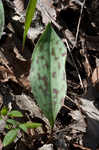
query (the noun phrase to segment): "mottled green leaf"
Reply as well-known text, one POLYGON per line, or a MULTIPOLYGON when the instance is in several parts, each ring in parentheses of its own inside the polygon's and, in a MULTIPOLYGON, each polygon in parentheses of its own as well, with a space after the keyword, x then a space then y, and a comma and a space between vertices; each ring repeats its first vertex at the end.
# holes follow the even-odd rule
POLYGON ((63 43, 54 30, 51 26, 51 24, 48 24, 45 31, 44 32, 41 36, 40 39, 36 45, 32 57, 32 62, 31 66, 29 79, 31 84, 32 90, 33 93, 36 99, 36 100, 40 107, 43 112, 48 119, 50 123, 51 127, 53 127, 56 117, 62 105, 66 91, 67 88, 66 81, 65 64, 67 52, 66 48, 63 43))
POLYGON ((29 28, 32 21, 32 17, 33 18, 36 6, 37 0, 29 0, 29 1, 26 13, 25 26, 23 37, 23 49, 24 47, 24 46, 26 38, 27 33, 29 28))
POLYGON ((2 2, 2 0, 0 0, 0 39, 1 37, 3 32, 4 26, 4 10, 2 2))
POLYGON ((16 110, 14 110, 8 113, 9 118, 10 117, 23 117, 23 114, 20 112, 16 110))
POLYGON ((12 143, 15 139, 18 133, 19 129, 13 129, 9 131, 5 136, 3 140, 3 145, 4 147, 12 143))

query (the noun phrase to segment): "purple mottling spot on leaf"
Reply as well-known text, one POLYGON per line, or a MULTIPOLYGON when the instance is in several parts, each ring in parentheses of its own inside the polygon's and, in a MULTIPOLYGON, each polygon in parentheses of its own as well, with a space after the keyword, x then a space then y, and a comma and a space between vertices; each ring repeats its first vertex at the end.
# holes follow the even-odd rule
POLYGON ((57 77, 56 76, 56 72, 53 72, 52 75, 53 78, 57 77))
POLYGON ((43 92, 45 96, 49 96, 48 87, 45 88, 45 89, 41 86, 39 86, 39 89, 43 91, 41 92, 43 92))
POLYGON ((56 49, 52 48, 52 56, 55 56, 55 50, 56 49))
POLYGON ((57 104, 56 101, 53 101, 53 105, 56 105, 57 104))
POLYGON ((39 57, 42 59, 45 59, 44 56, 39 57))
POLYGON ((62 54, 62 56, 66 56, 67 53, 66 52, 62 54))
POLYGON ((55 56, 55 60, 58 60, 59 58, 55 56))
POLYGON ((47 69, 49 67, 48 63, 47 63, 44 65, 47 69))
POLYGON ((60 102, 63 107, 64 104, 64 97, 63 99, 62 97, 60 102))
POLYGON ((39 89, 43 90, 43 87, 41 86, 39 86, 39 89))
POLYGON ((56 94, 56 98, 59 93, 59 91, 58 90, 54 88, 53 91, 54 94, 56 94))
POLYGON ((43 103, 43 107, 46 107, 48 105, 44 104, 43 103))
POLYGON ((59 42, 60 41, 56 41, 56 46, 59 42))
POLYGON ((44 82, 45 87, 49 86, 48 85, 48 80, 46 76, 43 76, 42 79, 44 82))
POLYGON ((62 48, 59 48, 59 51, 62 51, 62 48))

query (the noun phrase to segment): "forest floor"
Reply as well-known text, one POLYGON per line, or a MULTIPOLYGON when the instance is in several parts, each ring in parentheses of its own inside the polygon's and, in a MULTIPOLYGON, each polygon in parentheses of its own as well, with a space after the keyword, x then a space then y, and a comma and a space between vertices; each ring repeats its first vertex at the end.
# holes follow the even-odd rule
MULTIPOLYGON (((98 0, 94 0, 90 2, 90 0, 39 0, 37 4, 35 15, 32 21, 31 27, 28 33, 25 46, 24 51, 22 51, 22 42, 24 26, 26 10, 28 0, 3 0, 4 7, 5 13, 5 24, 4 33, 0 41, 0 109, 5 106, 12 110, 19 110, 25 115, 21 121, 21 122, 30 121, 35 122, 42 123, 43 127, 40 127, 36 129, 31 129, 28 134, 22 133, 12 144, 2 149, 7 150, 99 150, 99 82, 99 4, 98 0), (64 105, 58 114, 52 133, 50 133, 50 129, 49 124, 47 120, 40 110, 33 96, 29 82, 28 78, 33 50, 40 36, 43 32, 48 22, 51 22, 53 27, 66 46, 68 55, 67 54, 66 67, 67 87, 67 91, 66 96, 64 99, 64 105)), ((5 133, 0 133, 0 141, 2 141, 5 133)))

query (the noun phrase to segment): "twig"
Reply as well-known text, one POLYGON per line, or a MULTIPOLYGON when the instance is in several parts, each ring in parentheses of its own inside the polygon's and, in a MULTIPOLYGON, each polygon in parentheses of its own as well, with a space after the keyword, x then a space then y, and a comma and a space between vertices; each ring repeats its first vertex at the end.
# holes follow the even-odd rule
MULTIPOLYGON (((83 8, 84 9, 85 1, 87 1, 85 0, 83 1, 83 4, 81 6, 80 16, 78 21, 78 25, 77 26, 76 38, 75 38, 75 41, 73 46, 73 48, 76 47, 77 41, 78 40, 79 30, 80 28, 81 19, 82 19, 83 8)), ((78 69, 74 59, 71 53, 70 47, 70 48, 66 38, 65 38, 65 42, 66 42, 67 47, 72 59, 72 61, 75 67, 78 74, 78 77, 80 82, 80 84, 84 91, 84 86, 78 69)), ((66 36, 65 36, 66 37, 66 36)))
POLYGON ((84 0, 82 6, 81 4, 80 16, 78 22, 76 35, 75 42, 73 48, 76 47, 77 42, 79 33, 80 26, 82 17, 82 15, 85 3, 86 0, 84 0))
POLYGON ((66 98, 72 102, 72 103, 76 104, 69 96, 65 95, 65 99, 66 98))
POLYGON ((71 56, 72 61, 76 69, 80 83, 80 84, 84 91, 84 88, 82 80, 78 69, 74 59, 71 53, 71 51, 68 43, 66 39, 65 40, 67 47, 68 50, 71 56))
POLYGON ((69 110, 69 111, 73 111, 74 110, 69 107, 65 105, 62 105, 62 107, 63 107, 69 110))

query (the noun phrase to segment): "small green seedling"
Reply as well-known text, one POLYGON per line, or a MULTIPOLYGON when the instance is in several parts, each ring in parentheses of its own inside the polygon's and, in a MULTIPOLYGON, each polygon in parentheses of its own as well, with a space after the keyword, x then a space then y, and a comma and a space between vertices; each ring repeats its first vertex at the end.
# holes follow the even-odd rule
POLYGON ((41 124, 39 123, 35 123, 31 122, 21 123, 14 118, 18 118, 23 117, 23 115, 20 111, 14 110, 13 110, 9 112, 7 108, 5 107, 3 107, 0 113, 0 131, 5 131, 5 128, 7 132, 8 131, 3 140, 3 145, 4 147, 12 143, 16 138, 19 132, 22 131, 26 133, 27 133, 28 129, 32 128, 36 128, 41 126, 41 124))
POLYGON ((54 30, 51 26, 51 24, 49 23, 46 28, 44 32, 41 36, 40 39, 36 45, 32 56, 32 61, 29 78, 32 89, 32 91, 36 99, 36 100, 44 114, 48 119, 52 128, 53 128, 56 117, 63 103, 67 88, 66 80, 65 65, 67 53, 66 47, 65 46, 54 30))

